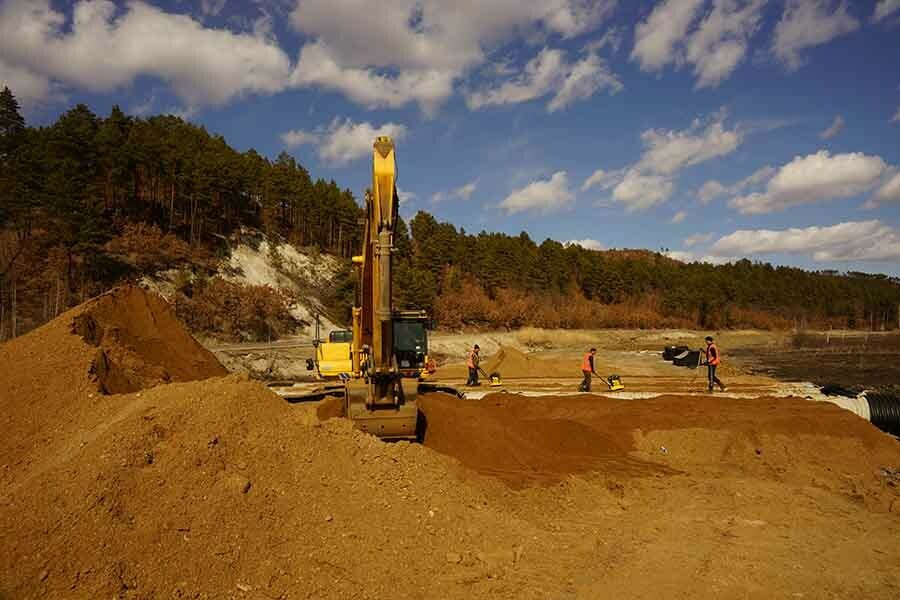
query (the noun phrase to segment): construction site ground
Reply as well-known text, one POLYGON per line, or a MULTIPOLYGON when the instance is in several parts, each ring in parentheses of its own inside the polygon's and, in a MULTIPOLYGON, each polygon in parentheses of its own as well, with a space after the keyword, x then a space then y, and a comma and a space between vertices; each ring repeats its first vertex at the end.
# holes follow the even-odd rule
MULTIPOLYGON (((383 442, 354 430, 344 418, 324 419, 327 403, 288 404, 259 382, 226 371, 183 331, 163 301, 130 287, 73 309, 39 330, 0 346, 0 463, 0 598, 900 598, 900 442, 845 409, 805 399, 812 387, 755 375, 726 360, 722 374, 729 392, 707 394, 703 373, 662 362, 657 351, 680 337, 696 347, 696 332, 643 333, 656 340, 628 340, 629 332, 611 333, 598 355, 599 371, 622 375, 626 391, 576 394, 580 354, 591 341, 576 336, 562 342, 501 340, 485 346, 485 368, 502 372, 506 391, 484 386, 464 400, 438 393, 419 398, 425 426, 422 443, 383 442)), ((464 351, 472 337, 438 339, 440 380, 462 383, 464 351)), ((726 359, 730 346, 772 343, 772 335, 747 332, 721 335, 726 359)))

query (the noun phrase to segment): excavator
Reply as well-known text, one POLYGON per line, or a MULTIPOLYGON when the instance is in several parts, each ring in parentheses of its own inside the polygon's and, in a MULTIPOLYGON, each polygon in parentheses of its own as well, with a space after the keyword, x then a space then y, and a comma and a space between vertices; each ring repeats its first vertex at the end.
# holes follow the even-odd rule
POLYGON ((277 391, 291 403, 336 396, 344 399, 343 413, 360 429, 385 439, 415 439, 417 435, 418 413, 417 398, 420 392, 440 391, 464 398, 464 394, 454 388, 433 382, 419 381, 429 372, 428 349, 428 315, 423 311, 399 311, 393 306, 392 295, 394 235, 398 217, 399 200, 396 185, 397 174, 394 142, 389 136, 378 136, 374 142, 371 187, 366 193, 364 241, 361 254, 351 259, 358 276, 357 297, 352 312, 352 329, 349 372, 340 374, 343 385, 333 383, 307 392, 285 388, 277 391))
POLYGON ((365 229, 362 253, 351 260, 357 269, 359 285, 357 303, 352 309, 351 376, 346 380, 345 405, 346 414, 358 428, 384 438, 415 438, 418 416, 417 399, 420 375, 426 368, 428 316, 424 311, 395 311, 392 302, 392 271, 393 239, 398 216, 399 203, 396 185, 397 176, 394 143, 389 136, 376 137, 373 152, 372 186, 366 195, 365 229))

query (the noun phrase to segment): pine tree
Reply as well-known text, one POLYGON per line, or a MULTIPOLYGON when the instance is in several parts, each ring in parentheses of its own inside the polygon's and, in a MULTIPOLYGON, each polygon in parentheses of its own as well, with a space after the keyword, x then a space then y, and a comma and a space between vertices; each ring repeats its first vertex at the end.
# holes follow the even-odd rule
POLYGON ((22 143, 26 128, 26 122, 20 111, 20 107, 14 95, 8 87, 4 87, 0 94, 0 161, 5 161, 17 148, 22 143))

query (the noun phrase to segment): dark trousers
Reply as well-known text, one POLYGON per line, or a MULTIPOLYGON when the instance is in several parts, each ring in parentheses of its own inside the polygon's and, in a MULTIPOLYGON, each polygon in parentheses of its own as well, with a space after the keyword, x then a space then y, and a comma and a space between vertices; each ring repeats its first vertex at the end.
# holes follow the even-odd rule
POLYGON ((717 365, 708 364, 708 382, 709 390, 713 390, 714 384, 718 385, 721 389, 725 388, 724 384, 716 377, 716 371, 717 365))
POLYGON ((589 371, 583 371, 583 380, 580 386, 579 385, 579 390, 585 392, 591 392, 592 373, 589 371))
POLYGON ((469 373, 467 383, 466 385, 475 386, 479 385, 478 372, 477 368, 473 368, 469 367, 468 370, 469 373))

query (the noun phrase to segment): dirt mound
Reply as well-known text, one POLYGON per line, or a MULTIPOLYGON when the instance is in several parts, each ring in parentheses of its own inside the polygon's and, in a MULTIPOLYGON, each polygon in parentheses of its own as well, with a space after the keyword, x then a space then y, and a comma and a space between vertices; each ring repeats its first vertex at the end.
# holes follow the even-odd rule
POLYGON ((200 367, 170 362, 183 348, 160 345, 185 338, 176 330, 154 338, 154 327, 169 327, 152 302, 126 292, 117 298, 101 298, 0 349, 0 457, 0 598, 500 598, 813 597, 897 598, 900 578, 894 567, 900 560, 900 445, 862 420, 830 404, 800 401, 670 397, 632 401, 585 396, 528 398, 495 393, 476 403, 431 394, 420 399, 427 423, 425 445, 383 442, 354 430, 344 418, 319 422, 316 404, 289 405, 258 384, 233 376, 153 387, 129 394, 102 395, 89 371, 101 351, 132 386, 204 372, 200 367))
POLYGON ((788 399, 729 399, 725 401, 701 397, 666 396, 638 401, 592 396, 532 397, 497 392, 477 402, 461 402, 449 396, 429 395, 419 400, 426 422, 424 444, 484 474, 496 476, 517 488, 536 483, 553 484, 577 473, 596 472, 615 479, 672 475, 689 466, 719 467, 726 464, 764 478, 774 473, 795 475, 797 483, 830 486, 839 494, 852 489, 852 495, 874 510, 890 511, 893 503, 900 510, 900 488, 886 485, 878 470, 900 463, 900 445, 857 416, 831 404, 788 399), (833 470, 845 474, 836 481, 830 474, 833 470))
POLYGON ((524 582, 501 576, 516 565, 549 581, 552 566, 543 557, 553 555, 537 524, 512 515, 498 501, 506 493, 501 483, 474 477, 450 459, 410 443, 386 444, 352 429, 346 420, 334 419, 320 426, 314 416, 315 407, 292 407, 257 384, 232 377, 161 386, 135 394, 117 396, 117 410, 107 412, 68 440, 55 440, 48 448, 47 461, 3 488, 0 498, 0 531, 6 544, 0 562, 0 596, 12 598, 226 598, 469 597, 473 594, 509 597, 524 582))
POLYGON ((90 300, 26 335, 0 345, 0 423, 4 423, 4 433, 0 438, 0 448, 5 464, 0 476, 0 484, 15 476, 16 471, 43 459, 47 448, 85 427, 91 427, 104 415, 117 409, 118 400, 103 394, 144 389, 163 382, 193 380, 226 374, 225 369, 187 333, 162 298, 135 287, 124 287, 90 300))
POLYGON ((486 360, 483 366, 484 372, 491 373, 498 372, 505 378, 534 378, 553 377, 559 374, 559 365, 531 357, 513 347, 501 345, 496 353, 486 360))
POLYGON ((162 297, 134 286, 127 286, 113 290, 86 303, 73 319, 73 331, 77 333, 88 343, 99 348, 94 360, 93 371, 102 392, 111 394, 132 392, 175 381, 190 381, 225 375, 227 371, 212 354, 199 344, 187 331, 177 318, 173 310, 162 297))
MULTIPOLYGON (((499 477, 517 489, 532 484, 550 484, 558 482, 573 474, 596 471, 612 476, 650 476, 675 473, 666 467, 632 458, 628 453, 635 449, 630 429, 600 429, 592 427, 577 417, 533 414, 523 414, 520 405, 530 404, 535 400, 509 394, 493 394, 479 402, 462 402, 449 395, 434 394, 420 398, 420 409, 424 415, 425 427, 423 442, 425 446, 458 459, 467 466, 485 474, 499 477)), ((561 402, 572 402, 570 397, 561 402)))

